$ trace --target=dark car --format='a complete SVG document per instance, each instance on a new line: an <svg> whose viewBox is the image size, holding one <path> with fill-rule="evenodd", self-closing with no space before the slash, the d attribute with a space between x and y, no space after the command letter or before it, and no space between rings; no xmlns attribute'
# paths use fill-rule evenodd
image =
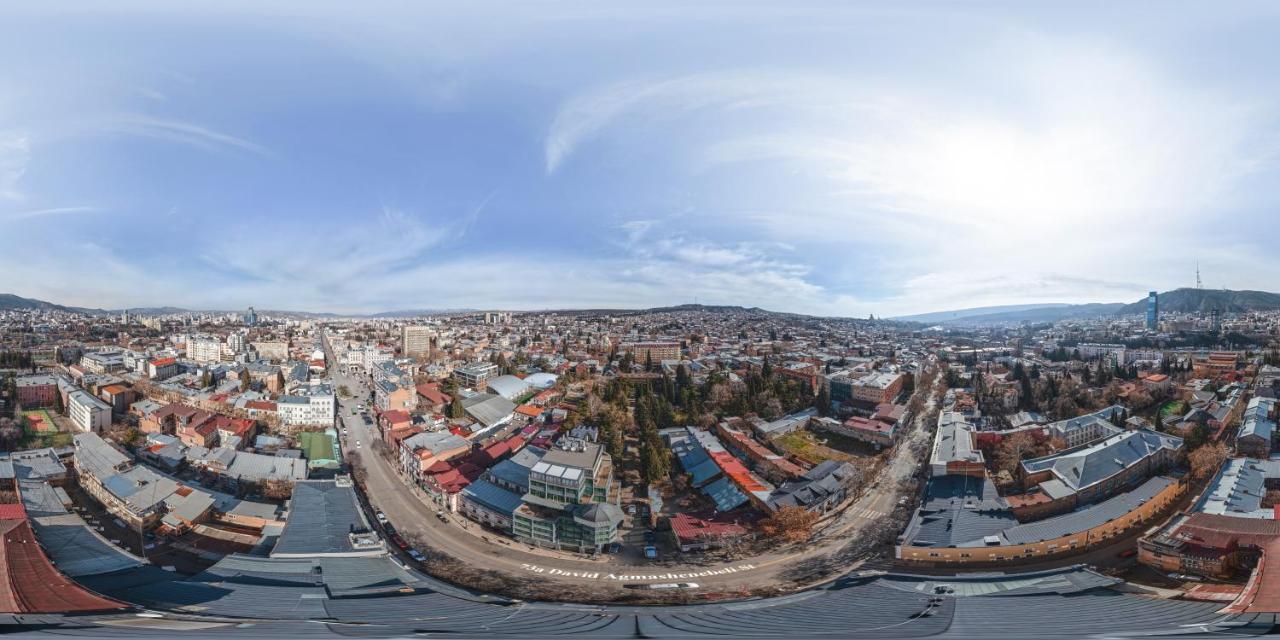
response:
<svg viewBox="0 0 1280 640"><path fill-rule="evenodd" d="M644 532L644 539L647 545L652 545L656 543L656 534L652 530L648 530Z"/></svg>
<svg viewBox="0 0 1280 640"><path fill-rule="evenodd" d="M396 531L395 527L389 522L387 522L382 525L384 530L387 535L395 535Z"/></svg>

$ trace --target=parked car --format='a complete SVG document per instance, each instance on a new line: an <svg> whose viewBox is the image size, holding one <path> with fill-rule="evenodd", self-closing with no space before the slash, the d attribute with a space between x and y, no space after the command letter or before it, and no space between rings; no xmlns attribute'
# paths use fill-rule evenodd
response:
<svg viewBox="0 0 1280 640"><path fill-rule="evenodd" d="M378 511L375 516L378 522L385 524L388 520L384 512Z"/></svg>
<svg viewBox="0 0 1280 640"><path fill-rule="evenodd" d="M627 515L635 516L637 513L636 505L632 504L627 506Z"/></svg>
<svg viewBox="0 0 1280 640"><path fill-rule="evenodd" d="M391 541L400 549L404 550L410 548L406 541L397 534L391 536Z"/></svg>
<svg viewBox="0 0 1280 640"><path fill-rule="evenodd" d="M1122 558L1130 558L1137 555L1137 550L1133 548L1129 548L1119 553L1118 556Z"/></svg>
<svg viewBox="0 0 1280 640"><path fill-rule="evenodd" d="M622 546L619 542L615 542L610 544L607 548L607 552L612 554L616 554L621 552Z"/></svg>
<svg viewBox="0 0 1280 640"><path fill-rule="evenodd" d="M408 549L407 554L414 560L418 562L424 562L426 559L425 555L420 552L416 549Z"/></svg>
<svg viewBox="0 0 1280 640"><path fill-rule="evenodd" d="M355 444L356 448L359 449L361 448L361 441L357 440Z"/></svg>
<svg viewBox="0 0 1280 640"><path fill-rule="evenodd" d="M395 527L389 522L385 522L383 525L384 532L388 535L392 535L396 533Z"/></svg>
<svg viewBox="0 0 1280 640"><path fill-rule="evenodd" d="M646 559L652 560L656 560L658 556L656 547L649 545L644 548L644 554Z"/></svg>
<svg viewBox="0 0 1280 640"><path fill-rule="evenodd" d="M656 544L656 535L654 531L650 530L646 530L644 533L644 540L648 545L652 545Z"/></svg>

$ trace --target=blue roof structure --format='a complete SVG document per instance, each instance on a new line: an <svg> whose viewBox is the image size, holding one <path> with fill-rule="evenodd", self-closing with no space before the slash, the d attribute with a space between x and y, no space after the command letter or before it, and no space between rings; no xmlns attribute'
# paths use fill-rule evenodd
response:
<svg viewBox="0 0 1280 640"><path fill-rule="evenodd" d="M747 502L748 498L727 478L723 477L703 488L705 492L715 503L718 511L728 511Z"/></svg>
<svg viewBox="0 0 1280 640"><path fill-rule="evenodd" d="M500 487L484 479L479 479L462 490L462 497L492 511L506 515L511 515L522 503L521 496Z"/></svg>

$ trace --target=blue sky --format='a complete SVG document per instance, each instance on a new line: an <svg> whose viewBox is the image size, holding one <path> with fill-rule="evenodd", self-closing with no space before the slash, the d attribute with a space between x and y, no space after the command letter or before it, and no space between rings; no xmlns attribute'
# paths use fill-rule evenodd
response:
<svg viewBox="0 0 1280 640"><path fill-rule="evenodd" d="M1280 7L1263 3L1122 3L703 3L637 3L400 3L258 5L46 4L0 10L0 291L84 306L255 307L358 312L414 308L639 307L701 301L827 315L893 315L990 304L1137 300L1147 290L1189 286L1198 260L1208 286L1280 290L1280 155Z"/></svg>

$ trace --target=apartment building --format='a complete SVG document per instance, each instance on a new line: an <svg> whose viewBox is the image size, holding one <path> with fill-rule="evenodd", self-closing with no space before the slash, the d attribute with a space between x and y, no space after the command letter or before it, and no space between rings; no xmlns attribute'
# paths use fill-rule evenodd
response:
<svg viewBox="0 0 1280 640"><path fill-rule="evenodd" d="M598 550L618 539L618 528L625 516L614 502L617 498L613 493L612 459L599 444L566 438L560 448L549 451L529 469L528 491L523 497L523 504L513 512L513 532L516 538L527 543L540 546L581 551Z"/></svg>
<svg viewBox="0 0 1280 640"><path fill-rule="evenodd" d="M67 399L67 412L70 419L80 431L98 433L109 427L111 423L112 407L104 401L81 389L77 389L70 392Z"/></svg>
<svg viewBox="0 0 1280 640"><path fill-rule="evenodd" d="M336 398L332 385L328 383L313 383L306 386L301 386L293 390L291 394L280 396L276 401L277 413L283 426L333 426L336 416Z"/></svg>
<svg viewBox="0 0 1280 640"><path fill-rule="evenodd" d="M215 363L221 361L222 342L212 336L197 336L193 335L188 338L186 345L186 353L188 358L198 363Z"/></svg>
<svg viewBox="0 0 1280 640"><path fill-rule="evenodd" d="M479 362L465 365L454 369L452 375L460 386L478 389L485 389L489 380L496 378L501 372L496 365L486 362Z"/></svg>
<svg viewBox="0 0 1280 640"><path fill-rule="evenodd" d="M420 325L407 325L402 327L401 333L402 353L409 357L428 355L431 347L431 340L434 334L434 329L428 326Z"/></svg>
<svg viewBox="0 0 1280 640"><path fill-rule="evenodd" d="M54 375L46 374L37 374L17 377L15 381L17 403L26 408L35 408L52 407L57 403L58 389L57 379Z"/></svg>
<svg viewBox="0 0 1280 640"><path fill-rule="evenodd" d="M638 364L650 361L656 364L664 360L679 360L682 353L679 342L636 342L622 345L623 351L630 353Z"/></svg>

